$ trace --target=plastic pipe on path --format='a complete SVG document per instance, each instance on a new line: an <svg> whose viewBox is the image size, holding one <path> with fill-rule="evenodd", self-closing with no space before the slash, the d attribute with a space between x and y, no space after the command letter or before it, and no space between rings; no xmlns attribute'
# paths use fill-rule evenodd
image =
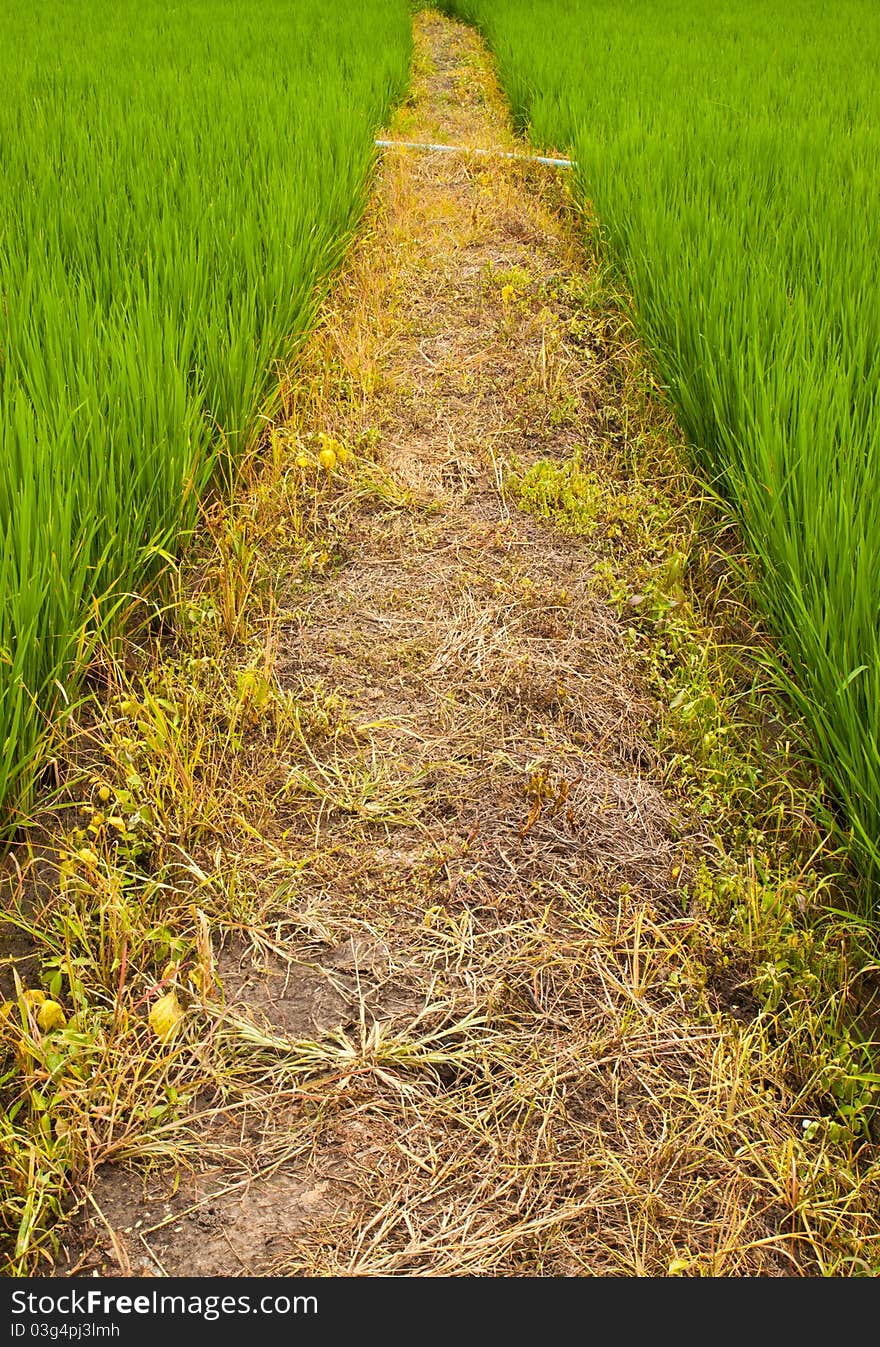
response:
<svg viewBox="0 0 880 1347"><path fill-rule="evenodd" d="M378 139L374 143L381 148L395 148L433 152L469 154L481 155L528 162L533 162L549 166L569 169L576 167L576 162L568 159L462 146L454 146L442 144L401 141L393 141Z"/></svg>

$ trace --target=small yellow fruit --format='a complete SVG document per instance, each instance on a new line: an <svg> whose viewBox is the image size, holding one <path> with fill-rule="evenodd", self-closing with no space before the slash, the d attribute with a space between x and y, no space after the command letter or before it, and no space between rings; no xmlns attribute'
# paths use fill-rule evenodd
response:
<svg viewBox="0 0 880 1347"><path fill-rule="evenodd" d="M678 879L681 873L681 867L677 865L672 867L671 873L671 877L674 881Z"/></svg>
<svg viewBox="0 0 880 1347"><path fill-rule="evenodd" d="M295 460L296 466L302 469L310 468L311 464L311 461L307 455L301 453L297 455Z"/></svg>
<svg viewBox="0 0 880 1347"><path fill-rule="evenodd" d="M110 800L111 794L110 790L105 784L97 791L98 798L101 802L106 804Z"/></svg>
<svg viewBox="0 0 880 1347"><path fill-rule="evenodd" d="M172 990L161 997L155 1002L149 1013L149 1025L158 1038L164 1041L168 1040L176 1030L184 1018L184 1014L179 1002L176 992Z"/></svg>
<svg viewBox="0 0 880 1347"><path fill-rule="evenodd" d="M66 1024L66 1018L62 1008L56 1001L46 1000L40 1007L37 1016L38 1026L45 1032L51 1032L52 1030L64 1028Z"/></svg>
<svg viewBox="0 0 880 1347"><path fill-rule="evenodd" d="M337 462L337 456L335 451L328 446L321 449L318 456L318 460L321 467L328 473L332 472L336 466Z"/></svg>
<svg viewBox="0 0 880 1347"><path fill-rule="evenodd" d="M337 444L335 452L339 463L343 467L347 465L351 457L351 451L343 444Z"/></svg>

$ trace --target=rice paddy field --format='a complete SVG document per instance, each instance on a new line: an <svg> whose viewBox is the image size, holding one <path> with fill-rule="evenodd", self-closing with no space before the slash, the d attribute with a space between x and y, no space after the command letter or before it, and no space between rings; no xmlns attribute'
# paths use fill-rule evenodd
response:
<svg viewBox="0 0 880 1347"><path fill-rule="evenodd" d="M0 0L0 1276L877 1276L879 1263L877 878L880 870L880 214L878 206L880 12L867 0L444 0L437 9L402 0ZM571 158L573 172L529 161L532 148Z"/></svg>
<svg viewBox="0 0 880 1347"><path fill-rule="evenodd" d="M446 10L478 24L490 43L516 117L538 145L564 147L577 159L578 192L592 205L634 296L638 324L708 481L733 504L756 562L756 594L785 653L785 681L809 727L814 749L867 869L875 872L880 856L880 299L875 267L880 245L877 166L880 155L880 11L865 0L846 0L830 9L814 0L735 0L717 7L700 0L541 0L455 0Z"/></svg>
<svg viewBox="0 0 880 1347"><path fill-rule="evenodd" d="M0 806L8 828L29 796L91 651L131 610L194 523L206 487L259 435L279 361L290 355L359 211L376 127L406 79L409 39L405 6L377 1L351 15L317 3L238 6L219 0L176 7L59 1L39 9L4 0L0 150L0 539ZM515 116L538 144L564 147L576 157L578 192L591 203L634 296L639 324L708 480L735 506L757 563L757 593L786 655L784 676L861 857L872 870L880 859L880 534L875 515L880 462L880 300L872 266L880 243L876 194L879 21L872 5L850 0L830 16L813 0L783 6L742 0L709 13L702 1L605 3L600 0L458 0L446 9L479 25L496 54Z"/></svg>
<svg viewBox="0 0 880 1347"><path fill-rule="evenodd" d="M8 826L28 801L63 710L73 702L91 651L127 618L145 616L132 595L143 595L191 528L208 485L229 477L239 456L258 437L279 388L277 365L291 354L361 210L376 129L408 77L410 17L401 5L375 0L354 7L309 0L242 5L231 0L194 0L172 7L154 0L53 0L39 6L4 0L0 4L0 505L0 819Z"/></svg>

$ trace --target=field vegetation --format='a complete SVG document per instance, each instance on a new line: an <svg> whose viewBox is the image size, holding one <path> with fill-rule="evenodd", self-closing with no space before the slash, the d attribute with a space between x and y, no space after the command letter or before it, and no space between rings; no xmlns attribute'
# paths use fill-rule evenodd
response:
<svg viewBox="0 0 880 1347"><path fill-rule="evenodd" d="M311 1L264 0L244 7L231 0L190 0L172 7L155 0L53 0L36 8L19 0L0 0L0 489L0 823L5 828L28 800L63 710L73 702L91 651L127 618L145 615L138 601L193 525L207 484L230 477L244 447L256 440L280 388L277 370L308 324L323 279L337 261L362 205L376 128L407 78L411 35L405 6L373 0L355 7Z"/></svg>
<svg viewBox="0 0 880 1347"><path fill-rule="evenodd" d="M880 222L876 209L876 166L880 152L880 97L875 74L880 56L880 12L864 0L847 0L830 10L813 0L736 0L719 8L698 0L541 0L452 0L445 9L479 24L493 49L516 117L537 144L569 148L578 162L578 193L591 203L635 299L639 326L708 482L734 504L755 560L756 592L784 653L783 679L810 728L813 748L869 873L880 863L880 448L880 295L876 275Z"/></svg>
<svg viewBox="0 0 880 1347"><path fill-rule="evenodd" d="M37 15L0 0L0 62L9 92L0 119L0 247L0 540L0 812L7 834L30 796L37 803L0 870L0 1274L5 1275L877 1275L877 926L851 906L849 838L826 826L828 790L804 755L803 724L763 675L787 678L869 869L877 835L864 785L871 773L870 509L869 396L849 376L853 348L871 376L870 328L841 324L836 377L820 361L832 281L814 273L811 308L778 192L837 231L823 266L854 246L806 150L812 111L788 118L804 181L782 156L781 118L802 78L786 15L733 0L723 19L689 3L458 3L492 38L522 129L578 155L577 205L558 174L523 163L490 55L476 33L431 11L416 14L408 93L409 16L402 0L343 8L334 0L184 0L178 7L53 0ZM389 152L371 180L372 138L393 101L383 138L497 149L515 156ZM855 51L833 57L810 39L802 58L840 89ZM694 472L676 412L706 478L735 506L746 537ZM854 539L856 526L859 596L835 590ZM852 311L867 303L867 261L852 257ZM725 96L740 110L725 142L709 109ZM329 286L371 185L375 188L354 245ZM48 758L58 789L33 791ZM805 547L817 573L797 588ZM785 256L791 303L778 299Z"/></svg>

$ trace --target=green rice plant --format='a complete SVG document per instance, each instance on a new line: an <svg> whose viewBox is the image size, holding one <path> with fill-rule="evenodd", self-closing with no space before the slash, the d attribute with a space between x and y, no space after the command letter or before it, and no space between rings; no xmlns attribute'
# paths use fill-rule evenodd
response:
<svg viewBox="0 0 880 1347"><path fill-rule="evenodd" d="M780 673L811 732L814 750L873 883L880 860L880 299L876 263L880 250L876 165L880 158L880 11L868 0L844 0L830 8L814 0L734 0L722 6L689 0L456 0L444 7L479 24L493 47L518 122L538 144L569 149L577 162L576 191L593 204L609 247L629 282L638 323L708 482L737 510L760 577L758 596L781 644Z"/></svg>
<svg viewBox="0 0 880 1347"><path fill-rule="evenodd" d="M356 7L326 0L184 0L172 7L154 0L0 0L0 580L0 830L7 831L28 801L40 763L65 707L72 702L95 642L118 629L131 594L149 589L196 521L198 497L218 478L230 479L242 450L257 438L278 387L277 366L291 358L361 210L378 127L408 78L410 19L405 4L370 0Z"/></svg>

